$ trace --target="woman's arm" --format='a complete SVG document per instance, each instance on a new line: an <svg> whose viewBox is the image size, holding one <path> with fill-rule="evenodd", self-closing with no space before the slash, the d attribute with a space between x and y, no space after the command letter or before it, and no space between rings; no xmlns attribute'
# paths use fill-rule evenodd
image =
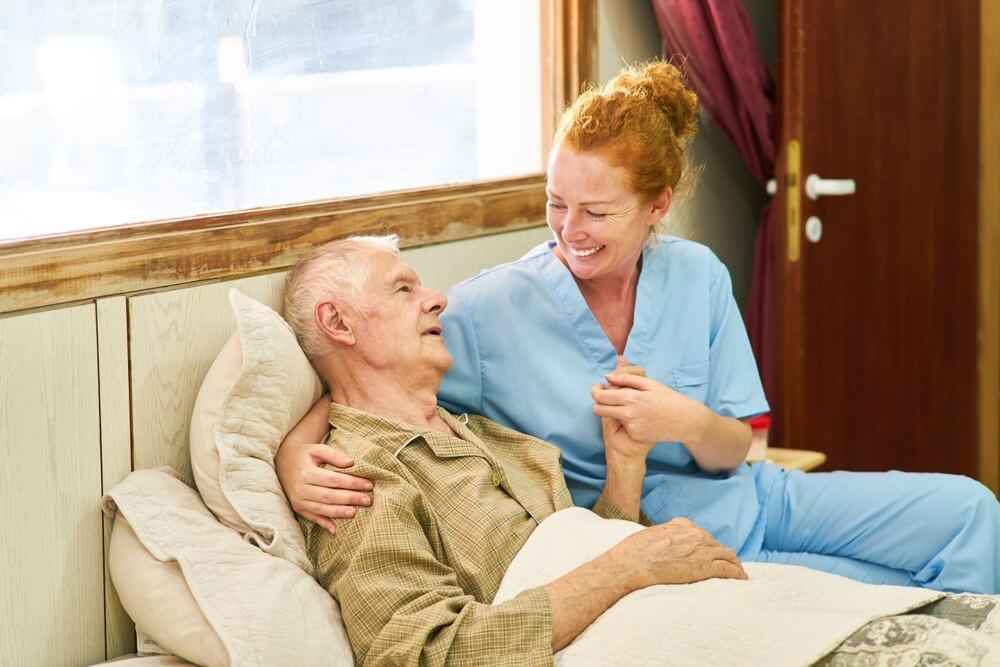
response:
<svg viewBox="0 0 1000 667"><path fill-rule="evenodd" d="M288 434L282 442L275 458L275 467L279 480L292 507L298 514L333 533L336 529L332 519L350 519L356 514L356 506L367 506L371 504L372 483L368 480L325 468L324 463L345 470L355 464L347 455L329 446L320 444L330 430L328 419L331 401L329 395L324 395Z"/></svg>

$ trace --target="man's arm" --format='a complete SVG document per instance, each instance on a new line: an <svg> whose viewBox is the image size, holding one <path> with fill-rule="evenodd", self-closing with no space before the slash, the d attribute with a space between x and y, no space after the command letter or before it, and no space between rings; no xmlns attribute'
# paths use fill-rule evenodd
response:
<svg viewBox="0 0 1000 667"><path fill-rule="evenodd" d="M624 595L645 586L662 583L686 583L712 577L746 578L734 553L715 542L708 533L681 519L641 531L592 561L543 587L528 590L496 607L476 601L459 586L455 571L436 557L425 530L428 510L414 493L393 494L391 479L378 479L380 490L372 508L364 510L335 536L314 527L310 541L316 540L317 571L321 581L338 600L359 664L377 663L437 665L452 661L480 662L486 656L495 664L546 662Z"/></svg>
<svg viewBox="0 0 1000 667"><path fill-rule="evenodd" d="M707 532L685 519L675 519L667 523L650 527L632 535L605 553L545 586L551 610L552 650L556 652L566 646L598 617L625 595L651 585L690 583L711 578L747 579L747 575L733 551L721 545Z"/></svg>
<svg viewBox="0 0 1000 667"><path fill-rule="evenodd" d="M641 513L640 504L644 480L647 469L646 461L650 450L654 443L639 442L631 437L623 424L616 420L602 417L602 434L605 445L606 469L606 478L603 490L593 508L594 512L605 518L622 519L641 523L647 526L651 525L647 517Z"/></svg>

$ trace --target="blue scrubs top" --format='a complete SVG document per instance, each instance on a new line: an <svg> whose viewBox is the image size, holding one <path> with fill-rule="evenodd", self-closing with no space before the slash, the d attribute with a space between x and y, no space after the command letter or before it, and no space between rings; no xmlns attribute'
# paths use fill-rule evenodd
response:
<svg viewBox="0 0 1000 667"><path fill-rule="evenodd" d="M446 344L455 361L439 391L439 402L453 412L474 412L552 443L562 449L565 477L576 504L591 508L605 483L606 467L600 420L592 411L590 388L616 367L616 351L591 312L567 267L553 254L554 240L534 248L519 260L488 270L453 287L442 319ZM644 251L637 291L634 321L624 352L629 362L644 367L648 376L704 404L720 415L743 418L769 411L752 352L734 297L727 269L705 245L668 236ZM745 555L758 551L763 538L763 501L780 469L769 465L741 466L729 475L702 473L684 446L675 442L659 442L649 455L641 508L656 524L684 516L712 533L717 540Z"/></svg>

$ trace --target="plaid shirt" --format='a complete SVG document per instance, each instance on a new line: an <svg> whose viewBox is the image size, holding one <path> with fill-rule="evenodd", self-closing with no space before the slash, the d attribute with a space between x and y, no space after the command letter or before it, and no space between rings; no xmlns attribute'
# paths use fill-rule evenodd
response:
<svg viewBox="0 0 1000 667"><path fill-rule="evenodd" d="M438 407L438 414L461 439L332 404L328 443L355 458L352 474L374 481L373 506L359 509L354 519L339 522L336 536L303 520L308 548L320 582L337 599L359 664L399 665L410 664L528 665L552 663L550 608L544 588L531 589L502 604L490 606L507 567L539 523L554 512L573 505L561 470L559 450L543 441L507 429L481 416L457 417ZM593 511L609 518L625 518L622 512L602 495Z"/></svg>

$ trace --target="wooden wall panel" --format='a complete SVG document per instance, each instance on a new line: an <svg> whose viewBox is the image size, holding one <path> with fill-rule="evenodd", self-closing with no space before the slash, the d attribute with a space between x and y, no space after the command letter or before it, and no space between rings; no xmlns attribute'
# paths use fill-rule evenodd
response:
<svg viewBox="0 0 1000 667"><path fill-rule="evenodd" d="M403 250L400 256L417 271L423 284L443 292L456 283L495 265L515 259L534 246L552 237L551 231L544 226L530 229L480 238Z"/></svg>
<svg viewBox="0 0 1000 667"><path fill-rule="evenodd" d="M104 575L102 555L101 475L97 353L95 308L92 304L0 319L0 435L4 460L0 470L0 554L4 554L0 575L0 665L83 665L102 661L105 656L104 611Z"/></svg>
<svg viewBox="0 0 1000 667"><path fill-rule="evenodd" d="M128 327L125 296L101 299L96 302L98 359L100 394L102 490L105 494L131 472L131 440L130 399L128 381ZM108 659L135 652L135 625L122 607L107 570L107 557L112 521L103 517L105 567L105 621L106 655Z"/></svg>
<svg viewBox="0 0 1000 667"><path fill-rule="evenodd" d="M228 291L232 286L280 311L285 272L248 278L132 297L129 301L133 442L133 460L135 470L167 465L178 471L188 482L193 484L188 448L190 416L202 379L224 343L236 329L228 300Z"/></svg>

